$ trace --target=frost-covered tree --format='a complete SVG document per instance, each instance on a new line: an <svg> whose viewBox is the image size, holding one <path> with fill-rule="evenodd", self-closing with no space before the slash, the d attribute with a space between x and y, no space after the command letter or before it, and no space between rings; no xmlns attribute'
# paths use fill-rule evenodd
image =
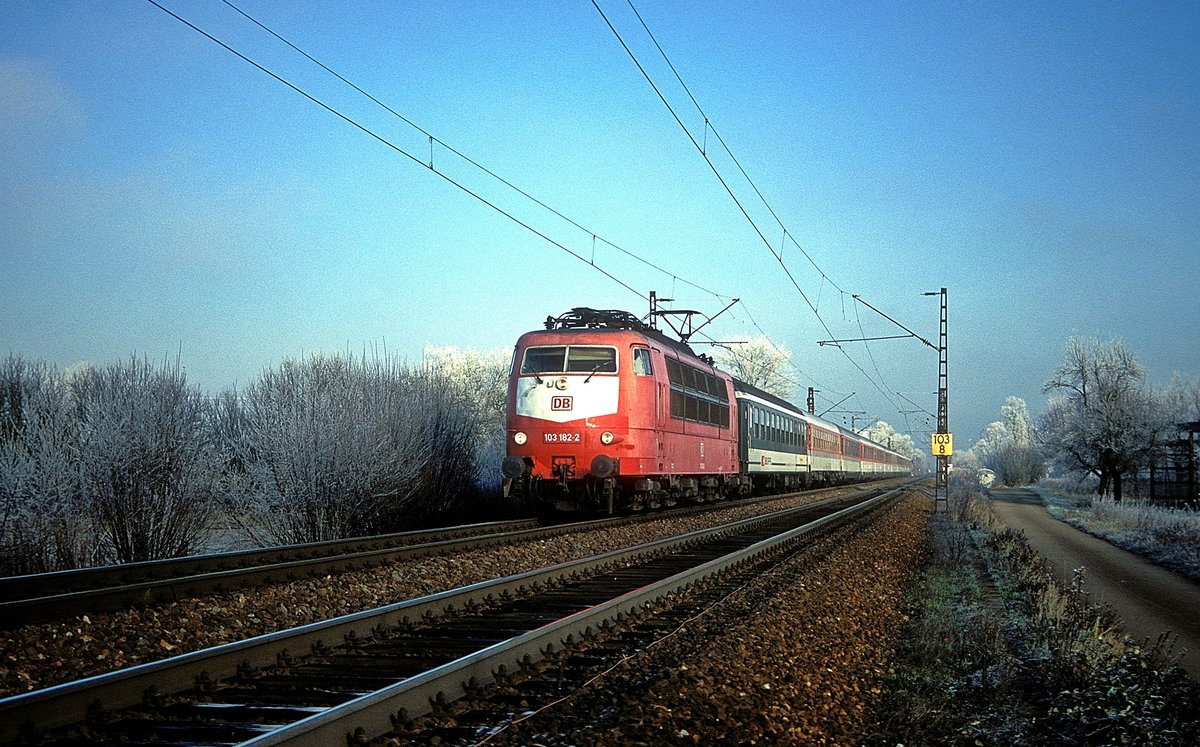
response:
<svg viewBox="0 0 1200 747"><path fill-rule="evenodd" d="M1013 446L1025 448L1034 446L1034 429L1033 420L1025 400L1020 397L1009 395L1000 409L1008 436Z"/></svg>
<svg viewBox="0 0 1200 747"><path fill-rule="evenodd" d="M476 479L478 486L486 492L499 484L499 466L504 458L507 387L512 355L511 350L498 349L480 353L469 348L461 351L453 346L426 346L423 353L423 365L425 369L446 379L474 418L477 461L479 469Z"/></svg>
<svg viewBox="0 0 1200 747"><path fill-rule="evenodd" d="M733 344L716 351L718 366L728 372L734 377L784 399L791 400L794 394L795 384L787 376L787 371L790 361L790 352L784 347L774 343L763 334L752 339L746 338L735 339Z"/></svg>
<svg viewBox="0 0 1200 747"><path fill-rule="evenodd" d="M463 404L465 395L436 371L409 368L391 359L314 355L302 361L286 360L277 368L267 370L239 397L227 395L222 399L219 431L226 446L232 516L252 539L259 542L309 542L373 533L402 527L451 505L471 488L476 462L474 447L475 419Z"/></svg>
<svg viewBox="0 0 1200 747"><path fill-rule="evenodd" d="M1011 435L1006 424L1002 421L994 421L986 426L971 448L981 463L987 466L990 459L995 455L1001 452L1011 441Z"/></svg>
<svg viewBox="0 0 1200 747"><path fill-rule="evenodd" d="M1161 396L1161 405L1164 419L1175 424L1200 422L1200 379L1189 381L1176 372Z"/></svg>
<svg viewBox="0 0 1200 747"><path fill-rule="evenodd" d="M11 354L0 366L0 575L14 575L67 569L96 564L101 559L80 502L77 434L68 388L61 373L45 362L29 362Z"/></svg>
<svg viewBox="0 0 1200 747"><path fill-rule="evenodd" d="M1008 396L1000 409L1003 420L993 422L987 425L968 452L980 465L993 471L1000 482L1007 485L1027 485L1041 480L1046 474L1045 464L1034 446L1035 433L1027 405L1023 399L1015 396Z"/></svg>
<svg viewBox="0 0 1200 747"><path fill-rule="evenodd" d="M86 512L113 558L122 563L181 556L197 550L210 534L217 515L212 489L220 470L220 457L210 429L209 401L188 383L178 362L155 365L135 357L121 363L81 370L69 382L75 429L82 509Z"/></svg>
<svg viewBox="0 0 1200 747"><path fill-rule="evenodd" d="M1051 395L1039 428L1042 442L1052 458L1066 468L1096 475L1099 479L1097 492L1102 495L1111 493L1118 502L1123 496L1123 476L1134 472L1152 450L1165 429L1160 408L1146 385L1146 371L1123 342L1072 337L1068 342L1062 363L1043 387Z"/></svg>

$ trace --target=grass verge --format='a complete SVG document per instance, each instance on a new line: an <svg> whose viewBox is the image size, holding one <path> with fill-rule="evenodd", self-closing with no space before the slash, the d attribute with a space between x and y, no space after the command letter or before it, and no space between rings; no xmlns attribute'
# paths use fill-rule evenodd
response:
<svg viewBox="0 0 1200 747"><path fill-rule="evenodd" d="M930 561L909 595L907 615L875 717L863 744L1064 745L1148 744L1153 745L1191 745L1200 729L1200 686L1173 664L1168 640L1139 645L1114 628L1110 612L1087 601L1081 576L1065 589L1059 585L1043 560L1028 546L1022 535L1002 527L978 495L959 493L956 511L934 517L929 529Z"/></svg>

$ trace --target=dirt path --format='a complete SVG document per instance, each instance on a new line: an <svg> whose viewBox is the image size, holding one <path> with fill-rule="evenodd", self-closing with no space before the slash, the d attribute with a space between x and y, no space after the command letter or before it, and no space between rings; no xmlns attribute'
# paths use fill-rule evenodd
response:
<svg viewBox="0 0 1200 747"><path fill-rule="evenodd" d="M1110 605L1121 618L1127 631L1135 640L1155 639L1166 630L1174 635L1176 652L1186 652L1180 664L1194 679L1200 679L1200 585L1182 576L1076 529L1052 517L1045 509L1036 493L1026 490L992 490L991 494L993 507L998 517L1010 527L1024 533L1030 543L1054 568L1061 580L1069 582L1075 568L1085 567L1084 587L1093 600Z"/></svg>

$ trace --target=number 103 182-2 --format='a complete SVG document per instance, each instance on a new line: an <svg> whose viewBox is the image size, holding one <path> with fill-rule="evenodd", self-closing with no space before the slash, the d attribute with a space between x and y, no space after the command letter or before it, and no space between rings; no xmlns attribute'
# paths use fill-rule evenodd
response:
<svg viewBox="0 0 1200 747"><path fill-rule="evenodd" d="M581 439L580 433L576 432L546 432L544 435L544 443L579 443Z"/></svg>

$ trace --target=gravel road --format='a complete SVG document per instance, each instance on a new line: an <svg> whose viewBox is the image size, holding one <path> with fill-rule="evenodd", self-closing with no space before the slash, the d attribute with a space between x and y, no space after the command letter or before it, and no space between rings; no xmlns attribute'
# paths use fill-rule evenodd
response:
<svg viewBox="0 0 1200 747"><path fill-rule="evenodd" d="M1165 630L1172 633L1177 653L1186 652L1179 665L1194 678L1200 679L1200 584L1057 520L1046 511L1039 496L1032 490L991 490L992 506L997 516L1010 528L1023 532L1031 545L1052 565L1060 580L1068 584L1075 568L1085 568L1084 587L1093 600L1110 605L1122 620L1129 635L1136 640L1156 640Z"/></svg>

